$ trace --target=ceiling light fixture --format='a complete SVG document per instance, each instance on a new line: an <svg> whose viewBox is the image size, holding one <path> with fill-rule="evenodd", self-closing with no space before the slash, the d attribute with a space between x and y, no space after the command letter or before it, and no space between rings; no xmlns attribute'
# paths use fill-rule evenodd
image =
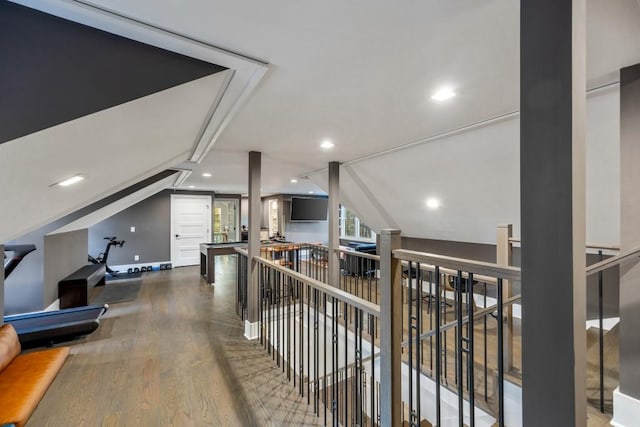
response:
<svg viewBox="0 0 640 427"><path fill-rule="evenodd" d="M72 185L81 181L85 178L81 175L76 175L72 177L53 185L57 185L65 187Z"/></svg>
<svg viewBox="0 0 640 427"><path fill-rule="evenodd" d="M190 185L189 184L188 188L192 189L196 187L194 185Z"/></svg>
<svg viewBox="0 0 640 427"><path fill-rule="evenodd" d="M447 100L456 96L456 94L453 90L453 89L449 87L445 87L440 89L431 96L431 99L435 101L439 102Z"/></svg>
<svg viewBox="0 0 640 427"><path fill-rule="evenodd" d="M330 140L329 139L325 139L321 144L320 147L324 149L330 149L334 147L334 143Z"/></svg>
<svg viewBox="0 0 640 427"><path fill-rule="evenodd" d="M202 176L208 178L212 176L212 174L207 172L208 173L203 173Z"/></svg>
<svg viewBox="0 0 640 427"><path fill-rule="evenodd" d="M292 183L296 183L299 181L296 179L291 179L290 182Z"/></svg>
<svg viewBox="0 0 640 427"><path fill-rule="evenodd" d="M429 198L428 200L427 198L426 204L429 209L438 209L440 206L440 202L438 199L434 198Z"/></svg>
<svg viewBox="0 0 640 427"><path fill-rule="evenodd" d="M309 191L308 194L314 194L314 191Z"/></svg>

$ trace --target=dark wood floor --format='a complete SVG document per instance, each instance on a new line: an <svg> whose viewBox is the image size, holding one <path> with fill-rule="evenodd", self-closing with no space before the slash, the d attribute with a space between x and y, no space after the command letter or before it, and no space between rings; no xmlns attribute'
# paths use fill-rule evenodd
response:
<svg viewBox="0 0 640 427"><path fill-rule="evenodd" d="M212 287L199 278L197 266L144 274L141 293L136 301L112 305L98 330L88 337L71 343L71 356L29 421L28 426L266 426L323 424L312 413L313 407L300 397L261 347L243 338L243 325L234 312L235 262L232 257L219 257L220 263L216 268L218 282Z"/></svg>

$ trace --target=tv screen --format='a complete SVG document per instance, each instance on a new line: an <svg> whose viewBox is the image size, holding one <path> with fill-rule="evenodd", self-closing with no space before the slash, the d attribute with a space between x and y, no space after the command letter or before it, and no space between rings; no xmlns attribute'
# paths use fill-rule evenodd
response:
<svg viewBox="0 0 640 427"><path fill-rule="evenodd" d="M326 221L327 219L328 199L324 198L292 198L291 203L290 221Z"/></svg>

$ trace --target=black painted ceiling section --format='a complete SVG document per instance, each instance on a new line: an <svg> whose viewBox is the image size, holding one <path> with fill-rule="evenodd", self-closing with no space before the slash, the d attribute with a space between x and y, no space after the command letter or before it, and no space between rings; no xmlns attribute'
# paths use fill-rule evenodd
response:
<svg viewBox="0 0 640 427"><path fill-rule="evenodd" d="M225 70L226 68L155 47L5 1L0 0L0 144L32 133Z"/></svg>

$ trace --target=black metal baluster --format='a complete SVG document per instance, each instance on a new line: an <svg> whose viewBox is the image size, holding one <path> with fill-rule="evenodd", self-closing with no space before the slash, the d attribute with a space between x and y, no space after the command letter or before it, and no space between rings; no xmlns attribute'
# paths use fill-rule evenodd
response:
<svg viewBox="0 0 640 427"><path fill-rule="evenodd" d="M319 417L319 349L319 326L318 305L319 297L318 290L314 290L314 412Z"/></svg>
<svg viewBox="0 0 640 427"><path fill-rule="evenodd" d="M276 297L276 310L275 314L276 318L276 350L277 366L280 366L280 350L281 336L280 332L281 324L280 318L281 318L280 312L281 290L281 273L276 271L276 283L275 281L276 291L275 293ZM284 367L282 367L283 371L284 373Z"/></svg>
<svg viewBox="0 0 640 427"><path fill-rule="evenodd" d="M498 325L498 347L497 351L498 365L498 421L499 427L504 427L504 369L503 362L504 364L503 341L504 316L503 309L503 291L502 287L503 281L500 277L497 281L497 287Z"/></svg>
<svg viewBox="0 0 640 427"><path fill-rule="evenodd" d="M423 284L420 263L416 263L416 284L417 288L416 311L416 403L417 408L416 411L416 425L419 426L421 419L421 374L423 361L422 342L421 338L422 328L422 304L423 290L422 288Z"/></svg>
<svg viewBox="0 0 640 427"><path fill-rule="evenodd" d="M372 427L375 423L375 404L376 400L375 397L375 383L376 385L375 376L375 342L372 336L371 338L370 348L371 360L370 391L371 395L370 396L371 407L370 408L370 416ZM369 314L369 323L374 329L374 316Z"/></svg>
<svg viewBox="0 0 640 427"><path fill-rule="evenodd" d="M447 353L448 349L447 342L447 338L448 334L447 331L444 331L443 336L443 342L444 364L444 381L447 386L448 384L448 360ZM443 310L443 315L444 323L447 323L447 310L446 312L447 302L446 290L447 288L446 283L447 279L447 275L443 273L444 287L444 303L441 309ZM442 357L442 355L439 356Z"/></svg>
<svg viewBox="0 0 640 427"><path fill-rule="evenodd" d="M436 345L436 373L435 377L436 385L436 426L441 427L441 389L440 391L441 383L441 353L442 349L441 336L441 330L440 307L441 303L440 280L440 269L436 265L434 274L435 278L435 294L437 311L435 311L436 337L435 335Z"/></svg>
<svg viewBox="0 0 640 427"><path fill-rule="evenodd" d="M266 308L268 309L267 313L268 313L267 333L268 347L269 354L273 357L272 344L273 343L272 336L272 291L271 287L272 283L270 279L271 277L271 271L269 270L265 272L265 277L267 281L264 286L268 289L268 297L267 304Z"/></svg>
<svg viewBox="0 0 640 427"><path fill-rule="evenodd" d="M344 379L344 422L346 423L348 419L348 407L347 403L348 389L347 368L348 364L348 314L350 308L345 301L343 309L344 309L344 324L345 322L344 331L345 335L344 342Z"/></svg>
<svg viewBox="0 0 640 427"><path fill-rule="evenodd" d="M332 417L334 426L338 426L338 388L336 375L338 355L337 323L337 301L335 297L332 297Z"/></svg>
<svg viewBox="0 0 640 427"><path fill-rule="evenodd" d="M310 405L310 385L311 369L310 365L311 353L310 349L311 331L311 320L310 316L311 306L311 289L310 285L307 285L307 309L306 307L307 315L307 322L306 324L308 329L307 338L307 378L306 382L307 386L307 404Z"/></svg>
<svg viewBox="0 0 640 427"><path fill-rule="evenodd" d="M296 386L296 372L297 350L296 341L297 335L296 326L298 322L296 320L296 305L298 302L299 295L299 291L301 282L297 280L295 282L295 295L293 311L293 329L292 333L293 337L293 361L292 365L293 375L293 383L294 389Z"/></svg>
<svg viewBox="0 0 640 427"><path fill-rule="evenodd" d="M456 338L456 347L455 351L456 359L456 379L458 399L458 426L463 427L464 423L464 386L462 378L463 354L463 336L462 295L462 271L458 271L455 281L455 312L457 323L455 330Z"/></svg>
<svg viewBox="0 0 640 427"><path fill-rule="evenodd" d="M600 410L603 414L605 412L604 403L604 340L603 317L603 271L598 272L598 301L599 323L599 390ZM599 261L603 261L603 251L599 249Z"/></svg>
<svg viewBox="0 0 640 427"><path fill-rule="evenodd" d="M304 300L305 286L301 283L300 289L299 302L299 345L299 395L304 396Z"/></svg>
<svg viewBox="0 0 640 427"><path fill-rule="evenodd" d="M488 402L488 363L487 334L487 314L483 318L483 336L484 344L483 342L484 354L484 398L485 402ZM485 281L484 286L484 298L483 307L487 309L487 284Z"/></svg>
<svg viewBox="0 0 640 427"><path fill-rule="evenodd" d="M434 299L433 290L433 274L430 270L428 275L429 285L429 326L429 330L433 330L433 304L434 306L433 297ZM429 346L430 368L431 375L433 378L433 337L432 334L429 338ZM435 309L439 311L439 308Z"/></svg>
<svg viewBox="0 0 640 427"><path fill-rule="evenodd" d="M469 427L475 427L475 390L474 343L474 336L475 332L474 325L474 319L473 282L473 273L468 273L467 292L467 302L468 324L468 333L467 331L468 342L467 362L468 370L467 375L469 395L469 406L470 410L469 419Z"/></svg>
<svg viewBox="0 0 640 427"><path fill-rule="evenodd" d="M323 347L324 355L323 362L324 366L323 373L323 381L324 421L324 425L328 424L327 423L327 408L328 404L327 395L327 294L323 292L323 314L324 318L323 327L323 340L324 344Z"/></svg>
<svg viewBox="0 0 640 427"><path fill-rule="evenodd" d="M413 278L413 263L409 260L408 267L408 311L407 318L408 340L408 365L409 395L408 399L409 413L409 425L414 426L413 390L413 315L413 286L412 282Z"/></svg>

